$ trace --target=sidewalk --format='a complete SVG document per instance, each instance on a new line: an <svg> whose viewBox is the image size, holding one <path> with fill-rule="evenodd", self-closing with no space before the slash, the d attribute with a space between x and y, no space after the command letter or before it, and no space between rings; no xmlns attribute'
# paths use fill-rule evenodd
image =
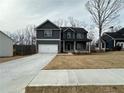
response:
<svg viewBox="0 0 124 93"><path fill-rule="evenodd" d="M86 90L87 89L86 86L90 86L92 90L93 88L91 86L94 86L94 88L99 86L103 87L104 86L112 88L114 86L120 87L119 88L119 90L122 86L122 89L120 90L124 90L124 69L81 69L77 70L42 70L34 80L28 85L26 89L27 91L26 93L37 93L39 92L34 92L35 91L36 88L38 91L38 87L40 89L39 91L43 89L47 88L48 91L50 87L51 88L59 88L60 90L60 86L62 89L62 87L66 87L67 90L67 87L71 87L71 90L75 88L73 87L76 87L76 91L78 86L83 88L84 85ZM84 92L82 91L80 92L73 92L75 93L79 93ZM62 92L57 92L53 91L56 93L64 93ZM32 92L27 92L29 91L31 91L29 90L34 91ZM115 92L114 90L114 93L118 93L120 92ZM51 93L53 92L50 89ZM111 91L107 92L109 93ZM45 93L47 92L42 92ZM85 92L88 93L90 92ZM42 93L41 91L40 93ZM101 91L100 93L102 93Z"/></svg>

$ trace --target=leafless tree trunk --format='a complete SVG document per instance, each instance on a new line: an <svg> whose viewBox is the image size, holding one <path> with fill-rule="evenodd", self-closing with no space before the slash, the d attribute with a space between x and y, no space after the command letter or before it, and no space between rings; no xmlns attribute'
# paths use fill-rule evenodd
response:
<svg viewBox="0 0 124 93"><path fill-rule="evenodd" d="M89 0L86 5L87 9L91 15L94 22L97 26L99 30L99 50L101 50L101 35L105 27L106 27L115 19L119 16L119 11L121 8L122 0Z"/></svg>

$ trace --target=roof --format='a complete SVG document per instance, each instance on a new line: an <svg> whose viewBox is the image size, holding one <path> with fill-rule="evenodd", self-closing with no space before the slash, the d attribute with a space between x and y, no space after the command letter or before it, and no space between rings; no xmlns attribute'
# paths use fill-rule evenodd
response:
<svg viewBox="0 0 124 93"><path fill-rule="evenodd" d="M124 28L123 28L118 31L117 32L117 33L124 34Z"/></svg>
<svg viewBox="0 0 124 93"><path fill-rule="evenodd" d="M48 22L55 26L57 28L59 28L59 26L58 26L49 20L48 19L35 28L36 29L38 29L43 25Z"/></svg>
<svg viewBox="0 0 124 93"><path fill-rule="evenodd" d="M88 33L84 28L76 27L59 27L63 30L65 30L69 28L77 32L81 32Z"/></svg>
<svg viewBox="0 0 124 93"><path fill-rule="evenodd" d="M13 41L12 38L11 38L7 35L1 31L0 32L2 34Z"/></svg>
<svg viewBox="0 0 124 93"><path fill-rule="evenodd" d="M108 35L112 38L117 39L124 39L124 28L121 29L116 32L106 32L104 33Z"/></svg>
<svg viewBox="0 0 124 93"><path fill-rule="evenodd" d="M120 38L124 38L124 34L122 34L115 32L106 32L106 34L115 39Z"/></svg>

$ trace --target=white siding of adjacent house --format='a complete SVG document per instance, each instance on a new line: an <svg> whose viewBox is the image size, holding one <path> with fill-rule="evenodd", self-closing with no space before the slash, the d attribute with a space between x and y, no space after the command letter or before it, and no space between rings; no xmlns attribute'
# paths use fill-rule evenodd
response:
<svg viewBox="0 0 124 93"><path fill-rule="evenodd" d="M0 57L13 56L13 43L11 39L2 33L0 31Z"/></svg>

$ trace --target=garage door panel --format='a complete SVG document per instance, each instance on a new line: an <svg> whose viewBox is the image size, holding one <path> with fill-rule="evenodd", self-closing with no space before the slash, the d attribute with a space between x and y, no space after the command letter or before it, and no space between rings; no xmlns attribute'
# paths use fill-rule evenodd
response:
<svg viewBox="0 0 124 93"><path fill-rule="evenodd" d="M38 47L38 52L41 53L58 53L58 45L56 44L39 44Z"/></svg>

